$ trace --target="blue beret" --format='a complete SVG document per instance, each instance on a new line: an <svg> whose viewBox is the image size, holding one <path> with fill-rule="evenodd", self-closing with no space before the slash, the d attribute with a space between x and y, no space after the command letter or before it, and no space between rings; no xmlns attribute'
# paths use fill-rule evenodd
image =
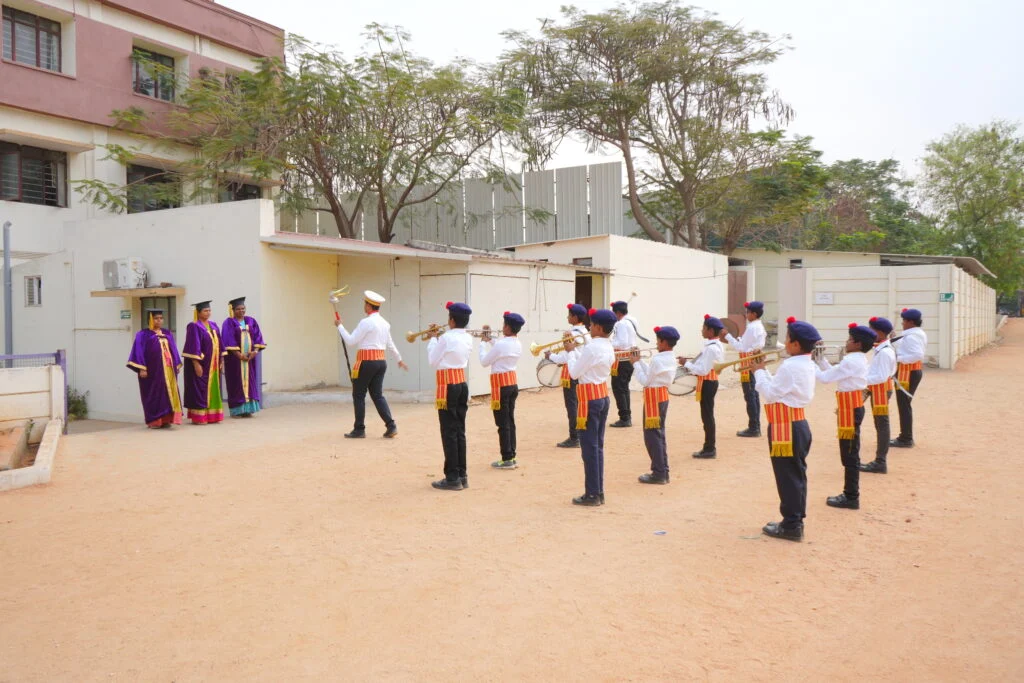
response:
<svg viewBox="0 0 1024 683"><path fill-rule="evenodd" d="M611 304L611 311L626 313L628 310L628 306L627 302L623 301L616 301Z"/></svg>
<svg viewBox="0 0 1024 683"><path fill-rule="evenodd" d="M589 313L591 321L598 324L603 328L611 328L618 320L614 313L612 311L605 309L592 309Z"/></svg>
<svg viewBox="0 0 1024 683"><path fill-rule="evenodd" d="M457 315L471 315L472 309L467 305L463 303L454 303L449 301L445 304L450 314Z"/></svg>
<svg viewBox="0 0 1024 683"><path fill-rule="evenodd" d="M704 319L704 325L712 329L716 330L720 330L724 328L724 325L719 318L705 314Z"/></svg>
<svg viewBox="0 0 1024 683"><path fill-rule="evenodd" d="M869 321L869 326L873 329L881 332L887 335L893 331L893 324L887 319L883 317L872 317Z"/></svg>
<svg viewBox="0 0 1024 683"><path fill-rule="evenodd" d="M757 301L752 301L744 303L744 307L749 311L759 314L763 314L764 308L763 302Z"/></svg>
<svg viewBox="0 0 1024 683"><path fill-rule="evenodd" d="M516 326L523 326L525 323L525 319L520 315L516 313L512 312L506 311L503 315L504 322L511 325Z"/></svg>
<svg viewBox="0 0 1024 683"><path fill-rule="evenodd" d="M854 339L861 342L866 342L873 343L878 339L875 331L868 327L854 323L850 323L849 328L849 335Z"/></svg>
<svg viewBox="0 0 1024 683"><path fill-rule="evenodd" d="M659 327L655 327L654 332L658 338L670 341L677 341L680 339L680 335L676 328L669 326L663 326Z"/></svg>
<svg viewBox="0 0 1024 683"><path fill-rule="evenodd" d="M787 318L788 330L794 339L800 341L814 343L821 341L822 337L814 326L809 323L801 321L797 321L794 317Z"/></svg>
<svg viewBox="0 0 1024 683"><path fill-rule="evenodd" d="M580 319L581 319L588 314L587 308L579 304L568 304L567 308L570 314Z"/></svg>
<svg viewBox="0 0 1024 683"><path fill-rule="evenodd" d="M901 313L901 317L906 320L910 320L914 322L920 323L922 320L922 313L917 309L912 309L904 308Z"/></svg>

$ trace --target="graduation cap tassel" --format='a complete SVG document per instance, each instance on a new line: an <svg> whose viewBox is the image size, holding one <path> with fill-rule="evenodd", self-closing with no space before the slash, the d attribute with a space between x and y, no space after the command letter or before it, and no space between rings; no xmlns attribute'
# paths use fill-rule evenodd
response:
<svg viewBox="0 0 1024 683"><path fill-rule="evenodd" d="M198 307L194 307L193 314L193 322L198 322L198 319L199 311Z"/></svg>
<svg viewBox="0 0 1024 683"><path fill-rule="evenodd" d="M149 313L148 314L148 327L150 330L154 330L154 317L152 312L151 312Z"/></svg>

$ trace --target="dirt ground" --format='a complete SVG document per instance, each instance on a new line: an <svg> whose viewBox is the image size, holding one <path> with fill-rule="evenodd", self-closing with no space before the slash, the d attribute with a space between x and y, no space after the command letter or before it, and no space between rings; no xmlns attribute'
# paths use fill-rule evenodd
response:
<svg viewBox="0 0 1024 683"><path fill-rule="evenodd" d="M399 680L1024 680L1021 405L1024 401L1024 320L1004 327L1004 342L960 363L956 372L927 370L916 403L918 447L891 452L889 475L863 475L861 511L828 509L824 498L842 490L831 390L821 389L808 413L813 432L806 541L800 545L762 537L760 527L779 516L766 443L731 436L742 425L742 398L736 386L719 394L719 458L697 462L688 455L700 445L699 411L692 397L673 400L668 422L673 483L655 488L635 482L648 464L640 429L608 430L605 507L575 508L569 498L582 492L583 472L578 452L553 448L564 432L560 392L524 393L518 407L520 470L491 471L497 439L487 405L470 409L470 490L459 493L432 490L442 464L436 415L428 405L396 405L401 437L391 442L376 437L354 443L340 438L352 423L349 406L288 406L266 411L253 420L152 433L140 426L83 424L62 443L52 484L0 494L0 681ZM863 451L873 454L875 430L868 424Z"/></svg>

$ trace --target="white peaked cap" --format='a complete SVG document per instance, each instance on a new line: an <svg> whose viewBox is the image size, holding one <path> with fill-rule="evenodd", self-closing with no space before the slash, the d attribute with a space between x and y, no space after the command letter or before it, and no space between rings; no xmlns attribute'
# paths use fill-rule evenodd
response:
<svg viewBox="0 0 1024 683"><path fill-rule="evenodd" d="M382 304L386 301L385 297L375 292L367 289L364 293L364 297L366 301L374 305L378 306Z"/></svg>

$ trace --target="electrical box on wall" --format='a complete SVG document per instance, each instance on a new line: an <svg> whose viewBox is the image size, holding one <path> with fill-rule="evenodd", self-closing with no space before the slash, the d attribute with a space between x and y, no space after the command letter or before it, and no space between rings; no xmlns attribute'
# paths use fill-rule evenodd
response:
<svg viewBox="0 0 1024 683"><path fill-rule="evenodd" d="M140 257L126 257L103 262L103 280L105 289L134 289L145 288L148 283L148 272L144 263Z"/></svg>

